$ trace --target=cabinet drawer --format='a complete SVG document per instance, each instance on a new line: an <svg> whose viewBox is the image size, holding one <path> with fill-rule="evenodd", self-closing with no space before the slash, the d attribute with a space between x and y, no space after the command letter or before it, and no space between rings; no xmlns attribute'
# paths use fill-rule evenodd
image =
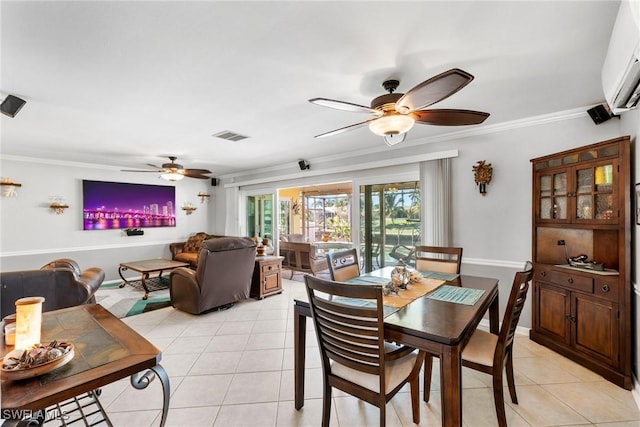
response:
<svg viewBox="0 0 640 427"><path fill-rule="evenodd" d="M611 301L618 301L619 291L619 285L618 276L606 278L599 278L595 279L594 290L594 295L601 298L604 298Z"/></svg>
<svg viewBox="0 0 640 427"><path fill-rule="evenodd" d="M551 283L567 288L589 293L593 293L593 279L589 277L574 275L573 274L543 269L538 274L539 279Z"/></svg>
<svg viewBox="0 0 640 427"><path fill-rule="evenodd" d="M276 272L279 270L279 266L278 263L268 263L270 264L265 264L261 265L261 269L262 273Z"/></svg>

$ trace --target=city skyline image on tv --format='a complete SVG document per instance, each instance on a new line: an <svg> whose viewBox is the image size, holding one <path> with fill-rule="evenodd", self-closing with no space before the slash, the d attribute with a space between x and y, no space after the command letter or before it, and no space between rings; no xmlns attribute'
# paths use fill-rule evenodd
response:
<svg viewBox="0 0 640 427"><path fill-rule="evenodd" d="M176 223L175 210L175 186L169 186L100 181L83 180L83 230L120 229L150 227L175 227Z"/></svg>

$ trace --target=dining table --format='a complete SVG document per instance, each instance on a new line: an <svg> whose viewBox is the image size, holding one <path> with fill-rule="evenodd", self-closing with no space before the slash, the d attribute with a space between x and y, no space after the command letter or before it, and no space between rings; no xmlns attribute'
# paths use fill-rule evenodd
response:
<svg viewBox="0 0 640 427"><path fill-rule="evenodd" d="M394 294L400 299L404 297L402 290L385 298L384 336L387 340L416 348L440 359L440 384L442 425L446 427L462 426L462 351L483 318L488 313L490 332L497 334L499 327L499 315L498 280L493 278L432 272L420 272L421 282L429 288L424 294L400 303L394 303ZM299 410L304 406L304 381L306 333L306 319L311 316L308 299L302 297L294 299L294 380L295 408ZM389 281L394 267L384 267L350 280L351 284L378 284L383 285ZM425 389L425 401L430 394Z"/></svg>

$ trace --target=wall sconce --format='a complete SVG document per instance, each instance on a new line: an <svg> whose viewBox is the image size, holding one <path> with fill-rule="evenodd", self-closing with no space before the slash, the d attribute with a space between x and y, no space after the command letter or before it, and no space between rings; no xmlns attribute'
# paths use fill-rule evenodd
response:
<svg viewBox="0 0 640 427"><path fill-rule="evenodd" d="M181 209L185 211L187 215L190 215L198 208L189 202L186 202L182 207Z"/></svg>
<svg viewBox="0 0 640 427"><path fill-rule="evenodd" d="M479 191L482 196L486 196L486 185L490 183L492 176L492 164L486 164L486 160L482 160L477 162L477 164L473 166L474 178L476 184L479 188Z"/></svg>
<svg viewBox="0 0 640 427"><path fill-rule="evenodd" d="M18 299L15 303L16 309L16 316L15 349L24 350L29 349L35 345L40 343L41 335L42 311L42 305L45 300L43 297L27 297Z"/></svg>
<svg viewBox="0 0 640 427"><path fill-rule="evenodd" d="M17 189L23 185L15 182L10 178L0 178L0 185L2 188L2 197L17 197Z"/></svg>
<svg viewBox="0 0 640 427"><path fill-rule="evenodd" d="M65 209L69 207L66 203L62 197L56 196L55 196L49 206L50 209L57 214L63 214Z"/></svg>
<svg viewBox="0 0 640 427"><path fill-rule="evenodd" d="M210 194L203 192L199 192L197 196L200 197L201 201L201 204L205 202L206 201L207 203L210 199Z"/></svg>

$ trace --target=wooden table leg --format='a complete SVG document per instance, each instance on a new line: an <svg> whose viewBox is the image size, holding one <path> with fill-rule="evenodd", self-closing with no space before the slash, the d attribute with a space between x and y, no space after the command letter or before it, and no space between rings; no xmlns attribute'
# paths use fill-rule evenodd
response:
<svg viewBox="0 0 640 427"><path fill-rule="evenodd" d="M302 408L304 404L304 390L305 368L305 356L306 334L306 315L302 314L297 304L294 308L294 386L295 408L298 410Z"/></svg>
<svg viewBox="0 0 640 427"><path fill-rule="evenodd" d="M462 426L462 376L461 349L457 347L453 347L445 346L440 354L441 401L442 427L458 427Z"/></svg>

